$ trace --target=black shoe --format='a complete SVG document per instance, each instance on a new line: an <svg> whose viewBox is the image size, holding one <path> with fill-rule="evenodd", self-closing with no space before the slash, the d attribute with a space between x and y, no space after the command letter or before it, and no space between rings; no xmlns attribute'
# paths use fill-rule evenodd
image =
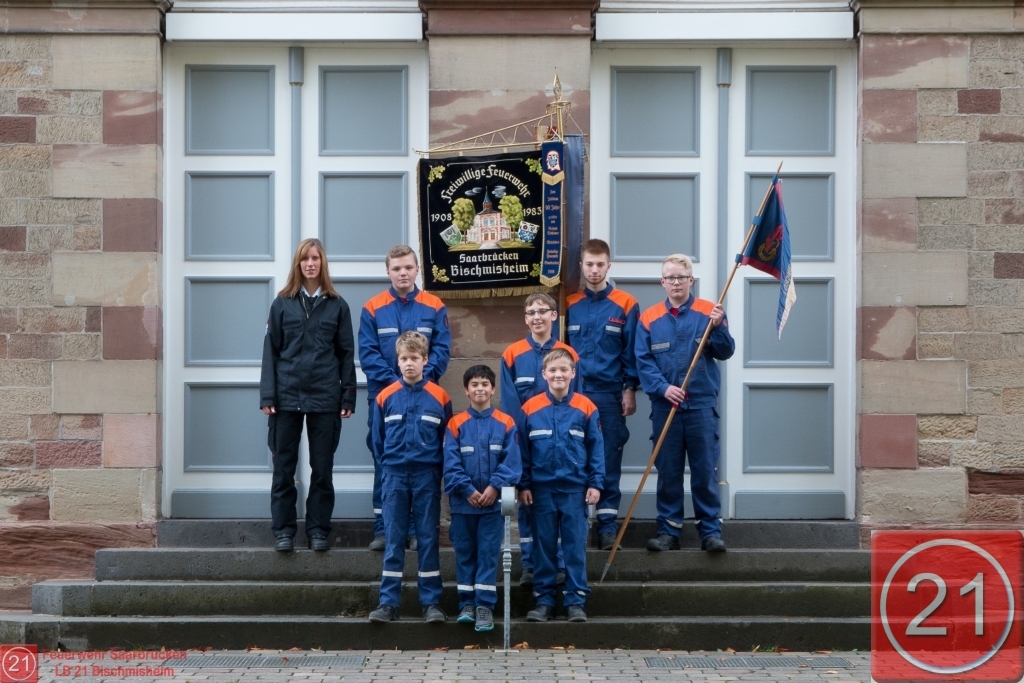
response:
<svg viewBox="0 0 1024 683"><path fill-rule="evenodd" d="M617 535L610 533L604 533L599 535L599 549L603 551L609 551L614 548Z"/></svg>
<svg viewBox="0 0 1024 683"><path fill-rule="evenodd" d="M534 582L534 578L533 571L529 569L524 569L519 579L519 585L532 585Z"/></svg>
<svg viewBox="0 0 1024 683"><path fill-rule="evenodd" d="M708 552L724 552L727 550L726 545L720 537L716 536L711 536L702 540L701 549Z"/></svg>
<svg viewBox="0 0 1024 683"><path fill-rule="evenodd" d="M441 623L446 621L446 614L436 605L430 605L423 608L423 618L426 623Z"/></svg>
<svg viewBox="0 0 1024 683"><path fill-rule="evenodd" d="M378 608L370 612L369 617L369 621L383 623L399 620L399 613L396 607L380 604Z"/></svg>
<svg viewBox="0 0 1024 683"><path fill-rule="evenodd" d="M383 551L385 548L385 538L382 534L381 536L375 536L369 545L369 549L373 551Z"/></svg>
<svg viewBox="0 0 1024 683"><path fill-rule="evenodd" d="M566 581L566 572L563 570L558 570L556 574L556 586L563 586Z"/></svg>
<svg viewBox="0 0 1024 683"><path fill-rule="evenodd" d="M678 537L673 536L666 534L659 534L656 538L648 540L647 549L651 551L659 551L676 550L680 549L680 542Z"/></svg>
<svg viewBox="0 0 1024 683"><path fill-rule="evenodd" d="M457 623L474 623L476 620L476 609L474 605L467 605L462 608L457 620Z"/></svg>
<svg viewBox="0 0 1024 683"><path fill-rule="evenodd" d="M418 541L416 535L409 535L407 538L407 549L414 552L418 550Z"/></svg>
<svg viewBox="0 0 1024 683"><path fill-rule="evenodd" d="M553 618L554 610L552 606L546 605L537 605L537 607L527 613L527 620L531 622L545 622Z"/></svg>
<svg viewBox="0 0 1024 683"><path fill-rule="evenodd" d="M491 609L482 606L476 608L475 625L475 631L480 632L491 631L494 627L493 617Z"/></svg>
<svg viewBox="0 0 1024 683"><path fill-rule="evenodd" d="M313 534L308 537L308 545L309 549L319 552L327 551L331 548L327 536L322 534Z"/></svg>
<svg viewBox="0 0 1024 683"><path fill-rule="evenodd" d="M572 605L567 607L566 612L567 622L587 622L587 616L582 606L578 605Z"/></svg>
<svg viewBox="0 0 1024 683"><path fill-rule="evenodd" d="M285 553L294 551L294 541L292 536L283 535L281 536L277 536L274 547L275 551Z"/></svg>

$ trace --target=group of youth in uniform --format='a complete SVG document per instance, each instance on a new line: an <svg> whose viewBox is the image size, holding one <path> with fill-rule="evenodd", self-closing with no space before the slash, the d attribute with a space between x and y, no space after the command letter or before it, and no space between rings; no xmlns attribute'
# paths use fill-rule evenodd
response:
<svg viewBox="0 0 1024 683"><path fill-rule="evenodd" d="M449 534L455 553L460 622L491 631L497 595L496 577L503 535L500 490L516 486L522 569L520 584L532 584L537 606L526 615L531 622L554 618L558 593L568 622L586 622L588 505L596 506L598 548L611 551L617 538L622 453L629 436L625 418L636 412L635 392L641 387L651 399L652 440L658 438L675 406L674 416L657 459L657 534L646 543L649 551L679 549L684 510L683 472L688 461L696 527L703 551L723 552L717 465L719 457L717 398L721 379L716 363L732 357L735 346L722 305L692 296L692 263L686 255L672 254L661 263L661 281L667 299L641 312L635 297L609 283L610 249L602 239L585 242L580 258L586 288L567 298L567 345L553 336L559 313L555 300L544 292L528 295L525 304L526 337L505 349L500 362L500 383L488 365L472 365L462 377L470 407L454 416L449 395L437 383L448 368L451 337L444 302L416 286L419 267L415 251L403 244L389 250L385 263L391 286L367 302L359 315L358 352L368 389L368 447L374 459L374 538L369 548L384 552L379 606L368 614L371 622L398 620L405 550L417 551L419 598L426 622L442 622L439 535L441 491L449 496L451 515ZM264 345L260 390L261 409L268 417L268 443L274 459L271 508L276 551L292 552L297 531L295 474L302 428L305 422L311 470L304 528L311 550L328 551L334 500L332 469L343 421L356 409L356 347L349 307L332 285L323 244L308 238L298 245L286 285L271 305ZM680 387L707 326L712 330L685 392ZM491 404L500 388L501 411Z"/></svg>

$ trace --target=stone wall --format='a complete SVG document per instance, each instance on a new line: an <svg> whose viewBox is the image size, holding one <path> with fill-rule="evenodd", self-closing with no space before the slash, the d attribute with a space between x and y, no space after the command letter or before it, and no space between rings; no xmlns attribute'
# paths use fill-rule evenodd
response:
<svg viewBox="0 0 1024 683"><path fill-rule="evenodd" d="M1017 525L1022 521L1024 454L1024 79L1024 10L1010 6L972 9L965 3L860 3L860 27L862 204L861 209L861 307L859 311L859 363L860 395L858 511L865 526L910 524Z"/></svg>
<svg viewBox="0 0 1024 683"><path fill-rule="evenodd" d="M160 275L161 158L161 66L160 11L154 2L137 2L116 10L81 8L62 10L40 2L5 9L4 33L0 33L0 544L5 554L0 580L0 607L28 607L32 582L48 578L91 577L96 547L153 545L152 523L160 511L160 409L158 392L161 354Z"/></svg>

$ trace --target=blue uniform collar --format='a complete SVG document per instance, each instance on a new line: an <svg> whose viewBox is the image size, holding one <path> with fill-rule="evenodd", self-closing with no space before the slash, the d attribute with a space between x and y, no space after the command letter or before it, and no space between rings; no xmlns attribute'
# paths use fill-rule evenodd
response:
<svg viewBox="0 0 1024 683"><path fill-rule="evenodd" d="M494 410L493 406L489 407L482 411L478 411L470 405L467 410L472 417L477 418L487 418L492 415Z"/></svg>
<svg viewBox="0 0 1024 683"><path fill-rule="evenodd" d="M687 301L682 305L678 307L678 311L681 313L688 311L692 305L696 297L691 293ZM667 297L664 301L665 310L671 312L673 307L670 300Z"/></svg>
<svg viewBox="0 0 1024 683"><path fill-rule="evenodd" d="M575 392L570 389L564 398L560 400L555 397L551 392L549 388L545 392L552 405L568 404L572 398Z"/></svg>
<svg viewBox="0 0 1024 683"><path fill-rule="evenodd" d="M419 391L423 389L425 385L428 381L425 377L420 381L414 384L409 383L402 377L399 379L404 387L415 391Z"/></svg>
<svg viewBox="0 0 1024 683"><path fill-rule="evenodd" d="M415 284L413 289L407 296L403 297L399 295L393 286L389 286L389 291L395 300L400 302L405 301L410 301L415 300L420 290Z"/></svg>
<svg viewBox="0 0 1024 683"><path fill-rule="evenodd" d="M556 336L553 333L549 340L542 345L535 341L531 334L527 335L526 339L530 345L535 351L546 352L551 350L554 346L557 340Z"/></svg>
<svg viewBox="0 0 1024 683"><path fill-rule="evenodd" d="M584 295L595 300L600 300L606 298L615 287L610 282L606 282L606 287L599 291L595 292L585 286L584 291Z"/></svg>

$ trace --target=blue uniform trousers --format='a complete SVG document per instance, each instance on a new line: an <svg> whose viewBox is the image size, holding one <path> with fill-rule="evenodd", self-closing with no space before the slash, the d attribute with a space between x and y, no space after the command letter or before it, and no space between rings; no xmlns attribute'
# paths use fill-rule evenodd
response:
<svg viewBox="0 0 1024 683"><path fill-rule="evenodd" d="M468 514L452 513L449 536L455 551L456 565L456 576L460 610L466 606L480 606L495 609L497 595L496 578L504 531L503 517L499 510L482 514Z"/></svg>
<svg viewBox="0 0 1024 683"><path fill-rule="evenodd" d="M521 563L524 571L533 571L535 566L534 555L534 549L535 529L533 521L533 514L530 506L518 504L517 509L518 526L520 535ZM565 566L561 544L559 541L557 559L557 566L559 570L564 570Z"/></svg>
<svg viewBox="0 0 1024 683"><path fill-rule="evenodd" d="M587 584L586 569L587 511L584 492L563 493L544 489L534 489L532 511L536 536L534 543L534 593L538 605L555 606L557 565L560 539L565 561L566 581L563 591L563 606L582 605L590 591Z"/></svg>
<svg viewBox="0 0 1024 683"><path fill-rule="evenodd" d="M618 530L617 519L621 497L620 484L623 449L629 438L629 433L621 404L622 396L621 392L609 393L598 393L588 392L584 394L597 406L604 441L605 475L601 496L596 507L596 514L598 523L597 530L598 534L617 534Z"/></svg>
<svg viewBox="0 0 1024 683"><path fill-rule="evenodd" d="M681 409L677 411L656 460L658 473L657 488L657 533L679 537L684 517L684 474L685 460L689 461L691 493L698 534L701 539L721 535L718 465L719 456L718 415L714 408ZM654 401L652 408L653 440L656 444L671 408L665 401Z"/></svg>
<svg viewBox="0 0 1024 683"><path fill-rule="evenodd" d="M400 603L402 578L406 543L410 522L414 523L418 545L418 580L419 598L422 605L435 605L441 601L442 583L439 568L439 527L442 469L438 468L389 468L384 471L382 486L383 515L385 526L385 550L380 595L380 604L398 607Z"/></svg>
<svg viewBox="0 0 1024 683"><path fill-rule="evenodd" d="M385 527L383 519L382 488L382 479L383 469L377 458L373 455L372 440L372 421L375 398L370 398L368 402L368 408L366 446L373 460L374 470L372 502L374 517L374 537L385 536ZM407 536L412 536L417 532L411 519Z"/></svg>

